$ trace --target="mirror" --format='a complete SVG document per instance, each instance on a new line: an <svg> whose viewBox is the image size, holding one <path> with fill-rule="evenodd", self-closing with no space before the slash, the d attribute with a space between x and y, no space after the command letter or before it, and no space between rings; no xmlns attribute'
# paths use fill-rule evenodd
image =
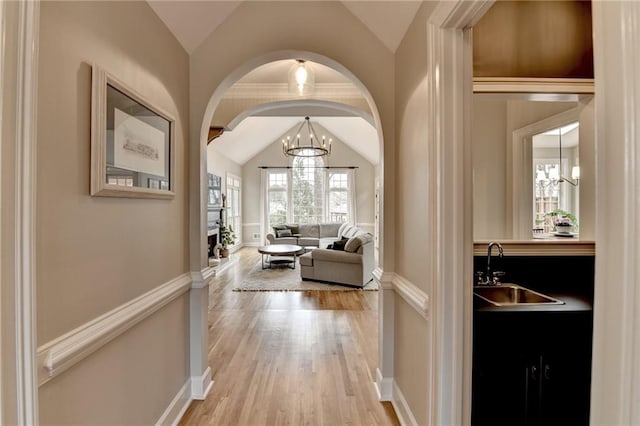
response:
<svg viewBox="0 0 640 426"><path fill-rule="evenodd" d="M501 94L475 93L474 100L472 140L474 240L516 240L577 238L592 240L595 208L594 172L595 168L593 105L593 95L557 94ZM564 215L577 226L566 232L558 232L555 222Z"/></svg>

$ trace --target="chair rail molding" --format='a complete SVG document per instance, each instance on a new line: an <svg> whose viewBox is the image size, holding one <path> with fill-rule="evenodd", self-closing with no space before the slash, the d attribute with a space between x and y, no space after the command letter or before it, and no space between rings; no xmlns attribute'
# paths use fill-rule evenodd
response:
<svg viewBox="0 0 640 426"><path fill-rule="evenodd" d="M39 384L43 385L123 333L175 299L189 291L192 283L191 274L185 273L118 307L85 324L39 347L37 354Z"/></svg>
<svg viewBox="0 0 640 426"><path fill-rule="evenodd" d="M428 319L429 309L429 296L413 283L398 274L394 274L392 281L392 286L395 292L399 294L416 312L426 320Z"/></svg>

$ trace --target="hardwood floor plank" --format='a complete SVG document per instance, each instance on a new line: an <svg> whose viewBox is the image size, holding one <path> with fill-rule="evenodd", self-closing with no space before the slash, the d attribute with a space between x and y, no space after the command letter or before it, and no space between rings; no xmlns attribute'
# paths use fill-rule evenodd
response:
<svg viewBox="0 0 640 426"><path fill-rule="evenodd" d="M206 400L193 402L181 420L183 425L399 425L391 404L378 402L373 383L377 361L377 291L235 292L231 291L260 260L260 256L254 248L244 248L235 255L238 260L213 279L210 288L209 335L209 361L215 383Z"/></svg>

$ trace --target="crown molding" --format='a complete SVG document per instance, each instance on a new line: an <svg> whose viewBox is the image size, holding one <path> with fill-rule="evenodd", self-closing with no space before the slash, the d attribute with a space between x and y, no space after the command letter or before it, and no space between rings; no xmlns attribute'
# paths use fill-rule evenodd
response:
<svg viewBox="0 0 640 426"><path fill-rule="evenodd" d="M475 77L473 80L473 93L524 93L581 94L586 95L595 93L594 79L556 78L519 78L497 77Z"/></svg>
<svg viewBox="0 0 640 426"><path fill-rule="evenodd" d="M287 83L235 83L225 94L224 99L251 99L256 98L279 99L283 100L290 99L358 99L364 99L363 95L357 87L350 83L316 83L314 93L310 96L300 97L289 92Z"/></svg>

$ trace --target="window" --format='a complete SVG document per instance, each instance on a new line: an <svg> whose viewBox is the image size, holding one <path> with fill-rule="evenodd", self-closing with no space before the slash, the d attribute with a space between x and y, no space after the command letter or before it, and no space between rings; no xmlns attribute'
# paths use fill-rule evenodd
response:
<svg viewBox="0 0 640 426"><path fill-rule="evenodd" d="M579 165L579 122L573 122L532 136L533 208L533 229L548 233L554 231L554 225L551 217L546 214L558 209L573 214L577 219L579 211L579 188L569 183L573 168Z"/></svg>
<svg viewBox="0 0 640 426"><path fill-rule="evenodd" d="M111 175L107 176L107 183L116 185L123 186L133 187L133 176L129 175Z"/></svg>
<svg viewBox="0 0 640 426"><path fill-rule="evenodd" d="M227 216L227 225L232 228L236 237L236 242L242 241L242 237L241 233L242 229L241 218L241 179L234 175L227 173L227 185L226 189L227 193L227 208L226 212Z"/></svg>
<svg viewBox="0 0 640 426"><path fill-rule="evenodd" d="M272 169L266 170L264 182L266 195L264 223L267 229L277 224L288 223L309 224L325 222L337 223L342 222L355 222L355 198L352 169L329 169L324 167L324 163L322 157L295 157L290 169Z"/></svg>
<svg viewBox="0 0 640 426"><path fill-rule="evenodd" d="M559 165L558 161L548 160L534 160L534 225L534 229L541 228L546 232L551 232L553 229L553 224L550 217L546 216L547 213L559 208L560 204L560 191L559 184L557 180ZM548 176L555 177L556 181L551 179Z"/></svg>
<svg viewBox="0 0 640 426"><path fill-rule="evenodd" d="M279 224L287 222L288 203L288 177L289 173L285 171L270 171L267 176L267 181L268 203L267 207L268 211L268 226L271 227L276 224Z"/></svg>
<svg viewBox="0 0 640 426"><path fill-rule="evenodd" d="M295 157L293 162L292 171L292 197L293 215L292 219L293 223L304 224L321 223L324 218L323 210L324 198L324 175L325 169L322 168L324 164L323 160L319 157Z"/></svg>
<svg viewBox="0 0 640 426"><path fill-rule="evenodd" d="M329 172L329 182L328 189L329 193L328 200L328 216L329 222L347 222L349 210L349 197L348 172Z"/></svg>

